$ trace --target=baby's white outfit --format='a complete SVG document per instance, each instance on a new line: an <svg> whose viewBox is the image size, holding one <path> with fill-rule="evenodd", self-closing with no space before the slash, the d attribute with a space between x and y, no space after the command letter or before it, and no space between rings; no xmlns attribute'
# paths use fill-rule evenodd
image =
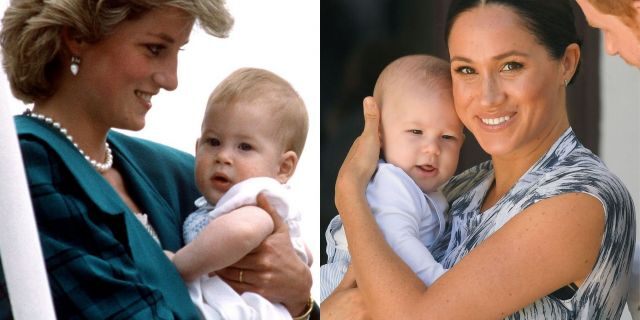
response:
<svg viewBox="0 0 640 320"><path fill-rule="evenodd" d="M216 206L209 204L203 196L195 201L198 209L189 215L185 221L183 228L184 243L192 242L210 221L241 207L249 205L256 205L256 197L261 192L265 195L269 203L278 213L288 225L292 243L296 252L306 264L309 260L299 226L301 215L300 211L293 207L289 188L274 179L265 177L258 177L245 180L233 186L221 197ZM256 293L246 292L241 295L237 294L224 280L217 276L210 277L206 274L199 279L187 284L191 299L199 310L204 319L291 319L289 312L282 304L274 304Z"/></svg>
<svg viewBox="0 0 640 320"><path fill-rule="evenodd" d="M370 207L378 225L383 233L387 242L396 253L417 275L426 285L430 285L446 271L433 257L428 248L438 240L444 232L445 224L444 214L448 208L448 204L443 194L439 190L425 194L411 178L399 167L380 161L376 171L366 190L366 196ZM336 216L331 222L326 233L327 245L328 263L321 267L321 301L325 299L336 287L345 275L350 259L346 238L340 217Z"/></svg>

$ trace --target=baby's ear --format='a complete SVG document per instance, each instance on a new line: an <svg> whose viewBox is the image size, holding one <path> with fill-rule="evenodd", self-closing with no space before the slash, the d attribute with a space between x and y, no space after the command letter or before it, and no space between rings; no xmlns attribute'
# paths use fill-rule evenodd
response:
<svg viewBox="0 0 640 320"><path fill-rule="evenodd" d="M295 171L297 164L298 160L298 156L295 152L290 150L291 151L287 151L281 155L280 164L277 176L278 181L283 184L287 182L291 177Z"/></svg>
<svg viewBox="0 0 640 320"><path fill-rule="evenodd" d="M200 141L200 138L197 138L195 145L195 154L197 154Z"/></svg>

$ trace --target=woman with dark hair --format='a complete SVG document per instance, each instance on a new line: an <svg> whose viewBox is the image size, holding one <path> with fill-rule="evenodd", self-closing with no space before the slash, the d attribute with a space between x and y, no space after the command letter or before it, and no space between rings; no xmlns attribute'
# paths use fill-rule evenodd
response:
<svg viewBox="0 0 640 320"><path fill-rule="evenodd" d="M449 271L427 288L390 249L377 227L364 196L365 187L374 170L379 148L378 128L379 111L371 98L364 99L365 130L352 147L340 171L336 184L336 205L343 221L355 270L322 305L323 319L370 317L378 319L498 319L615 319L620 317L626 301L635 234L634 208L628 191L594 154L580 144L570 126L566 109L566 89L575 75L580 62L580 48L569 0L462 0L453 2L449 10L446 37L450 54L454 101L458 115L492 159L455 176L443 190L451 203L445 238L434 250L434 257Z"/></svg>

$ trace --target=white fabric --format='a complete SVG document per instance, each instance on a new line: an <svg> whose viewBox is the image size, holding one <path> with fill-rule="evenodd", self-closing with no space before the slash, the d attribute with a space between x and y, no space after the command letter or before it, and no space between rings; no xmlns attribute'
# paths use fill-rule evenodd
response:
<svg viewBox="0 0 640 320"><path fill-rule="evenodd" d="M274 304L257 294L253 293L246 293L239 295L218 276L210 277L205 275L198 280L187 284L192 300L205 319L291 319L290 315L284 306L280 304ZM235 185L224 194L218 202L215 209L208 211L209 221L243 206L256 205L256 197L261 192L265 195L269 203L279 214L288 225L292 243L297 254L306 264L309 260L299 225L302 214L292 204L288 187L271 178L262 177L248 179ZM208 207L204 198L196 199L196 205L201 208ZM185 230L185 238L189 238L189 234L194 232ZM188 229L186 221L184 228Z"/></svg>
<svg viewBox="0 0 640 320"><path fill-rule="evenodd" d="M441 192L437 191L426 194L422 192L415 182L401 169L391 164L380 162L376 172L366 191L367 200L374 216L388 243L396 253L417 275L426 285L430 285L446 271L433 257L428 248L443 234L445 224L444 213L448 208L447 201ZM336 247L341 249L347 247L344 228L340 227L333 236L336 243Z"/></svg>
<svg viewBox="0 0 640 320"><path fill-rule="evenodd" d="M374 177L367 187L366 195L373 214L384 235L386 240L399 257L411 268L426 285L430 285L446 271L443 267L437 263L428 249L444 232L445 221L444 213L448 208L447 201L441 192L437 191L425 194L409 176L401 169L391 164L381 162Z"/></svg>
<svg viewBox="0 0 640 320"><path fill-rule="evenodd" d="M225 282L219 276L209 277L205 275L198 280L188 285L188 290L192 300L198 309L203 319L211 320L216 319L225 319L232 320L241 319L245 320L274 319L274 320L285 319L290 320L291 316L285 307L281 304L275 304L270 302L261 296L255 293L247 292L239 295Z"/></svg>
<svg viewBox="0 0 640 320"><path fill-rule="evenodd" d="M341 226L336 231L333 235L333 238L335 242L336 248L337 249L344 250L348 250L348 244L346 236L344 229L341 224Z"/></svg>
<svg viewBox="0 0 640 320"><path fill-rule="evenodd" d="M21 153L13 119L4 95L0 95L0 164L0 222L0 255L14 319L55 319L55 315L39 239ZM0 85L4 91L4 85Z"/></svg>

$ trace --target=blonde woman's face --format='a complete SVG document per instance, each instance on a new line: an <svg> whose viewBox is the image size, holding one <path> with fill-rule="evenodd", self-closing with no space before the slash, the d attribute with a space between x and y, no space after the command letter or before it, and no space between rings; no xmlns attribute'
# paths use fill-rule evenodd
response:
<svg viewBox="0 0 640 320"><path fill-rule="evenodd" d="M587 0L577 0L578 5L580 6L588 22L593 27L602 30L606 52L610 55L619 55L627 63L640 68L640 35L627 25L619 18L613 15L605 14L599 11ZM636 23L640 22L637 18Z"/></svg>
<svg viewBox="0 0 640 320"><path fill-rule="evenodd" d="M119 24L109 36L94 44L85 43L81 45L80 58L80 72L73 79L78 99L91 110L93 119L107 127L113 127L134 130L143 129L145 122L145 115L152 107L152 98L160 89L173 90L177 87L177 75L178 51L187 42L195 19L183 11L175 8L161 7L150 11L138 19L125 21Z"/></svg>

